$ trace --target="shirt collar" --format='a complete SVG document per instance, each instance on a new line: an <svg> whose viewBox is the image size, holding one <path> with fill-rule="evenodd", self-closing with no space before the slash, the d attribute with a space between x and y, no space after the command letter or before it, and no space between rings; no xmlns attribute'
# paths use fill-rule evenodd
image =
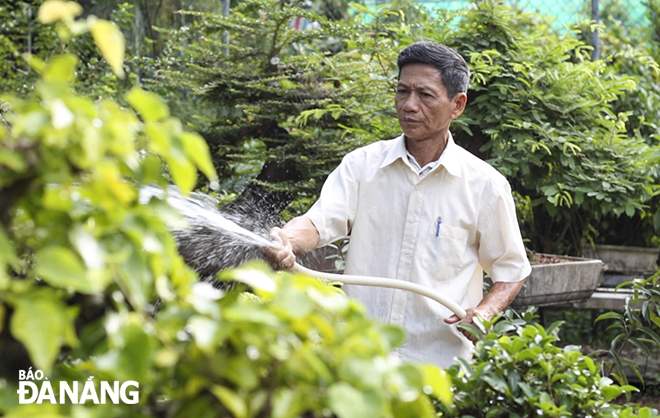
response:
<svg viewBox="0 0 660 418"><path fill-rule="evenodd" d="M442 166L446 169L448 173L457 177L461 177L461 171L459 157L456 153L457 153L459 147L455 142L451 133L452 132L448 132L448 139L447 144L438 161L438 166ZM409 164L407 161L407 152L405 145L404 134L394 139L395 143L393 147L389 151L379 168L383 168L391 164L400 158L404 163ZM437 170L436 166L433 171Z"/></svg>

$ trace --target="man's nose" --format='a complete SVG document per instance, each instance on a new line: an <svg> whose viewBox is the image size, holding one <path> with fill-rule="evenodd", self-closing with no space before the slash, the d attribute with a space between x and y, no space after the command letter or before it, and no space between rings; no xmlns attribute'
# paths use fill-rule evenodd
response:
<svg viewBox="0 0 660 418"><path fill-rule="evenodd" d="M402 109L407 112L417 112L419 109L419 99L416 93L411 93L404 101Z"/></svg>

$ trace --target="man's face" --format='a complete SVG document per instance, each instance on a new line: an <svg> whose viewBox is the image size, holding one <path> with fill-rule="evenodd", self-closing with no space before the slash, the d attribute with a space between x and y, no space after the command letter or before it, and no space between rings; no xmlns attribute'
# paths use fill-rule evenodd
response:
<svg viewBox="0 0 660 418"><path fill-rule="evenodd" d="M418 141L427 140L446 140L447 131L451 121L462 113L465 107L466 97L465 93L459 93L452 99L448 98L447 91L441 80L441 75L438 69L428 64L420 63L410 63L403 66L401 71L395 99L395 103L399 122L405 136L410 140Z"/></svg>

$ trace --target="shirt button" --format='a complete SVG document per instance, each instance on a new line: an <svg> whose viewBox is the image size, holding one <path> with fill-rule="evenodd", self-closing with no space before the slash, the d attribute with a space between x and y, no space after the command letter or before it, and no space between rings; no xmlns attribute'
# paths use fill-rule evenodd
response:
<svg viewBox="0 0 660 418"><path fill-rule="evenodd" d="M410 254L410 250L406 249L407 250L403 250L403 254L405 255L409 255Z"/></svg>

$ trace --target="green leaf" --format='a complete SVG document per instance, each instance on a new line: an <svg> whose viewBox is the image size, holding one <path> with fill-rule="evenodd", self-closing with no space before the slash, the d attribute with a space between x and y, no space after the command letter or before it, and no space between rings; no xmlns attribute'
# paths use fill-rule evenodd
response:
<svg viewBox="0 0 660 418"><path fill-rule="evenodd" d="M659 329L660 327L660 316L658 316L655 312L651 312L651 320Z"/></svg>
<svg viewBox="0 0 660 418"><path fill-rule="evenodd" d="M4 165L12 171L17 172L23 172L27 167L27 165L24 156L17 152L7 149L0 149L0 166Z"/></svg>
<svg viewBox="0 0 660 418"><path fill-rule="evenodd" d="M294 418L299 416L303 406L302 399L303 395L301 391L295 391L285 388L280 388L275 394L273 398L272 418Z"/></svg>
<svg viewBox="0 0 660 418"><path fill-rule="evenodd" d="M65 19L72 19L81 14L83 10L81 6L77 3L72 1L48 0L41 5L38 12L38 18L41 23L46 24L54 23L54 22Z"/></svg>
<svg viewBox="0 0 660 418"><path fill-rule="evenodd" d="M344 382L340 382L332 385L329 389L329 405L332 411L340 418L367 418L380 417L383 412L383 401L379 393L372 391L360 391L349 384Z"/></svg>
<svg viewBox="0 0 660 418"><path fill-rule="evenodd" d="M164 100L157 95L143 90L135 85L125 96L128 103L138 112L145 122L154 121L158 121L169 116L169 110Z"/></svg>
<svg viewBox="0 0 660 418"><path fill-rule="evenodd" d="M608 402L616 398L622 394L623 393L623 389L621 387L617 386L608 386L601 388L601 392L602 392L606 402Z"/></svg>
<svg viewBox="0 0 660 418"><path fill-rule="evenodd" d="M382 330L383 335L386 337L390 345L389 348L399 347L405 342L406 336L406 332L401 328L397 326L390 325L386 325Z"/></svg>
<svg viewBox="0 0 660 418"><path fill-rule="evenodd" d="M18 262L18 258L16 254L15 250L11 242L5 233L3 228L0 228L0 262L9 264L14 266ZM2 264L0 264L0 268L3 268Z"/></svg>
<svg viewBox="0 0 660 418"><path fill-rule="evenodd" d="M281 283L280 288L273 301L274 307L279 308L278 311L281 310L282 314L295 319L302 319L308 316L313 309L314 308L313 303L306 294L296 289L291 280L286 280Z"/></svg>
<svg viewBox="0 0 660 418"><path fill-rule="evenodd" d="M218 322L206 317L199 315L195 315L190 318L188 322L188 326L197 346L203 351L210 353L214 347L214 344L216 340L216 334L218 330Z"/></svg>
<svg viewBox="0 0 660 418"><path fill-rule="evenodd" d="M218 399L232 414L235 418L246 418L248 415L248 411L247 406L243 398L237 394L237 393L226 387L218 385L213 385L210 390Z"/></svg>
<svg viewBox="0 0 660 418"><path fill-rule="evenodd" d="M642 351L646 356L651 357L652 357L652 355L648 347L643 342L638 339L634 337L629 338L629 342Z"/></svg>
<svg viewBox="0 0 660 418"><path fill-rule="evenodd" d="M184 146L184 149L189 159L191 159L200 170L210 179L217 179L217 175L211 159L207 142L198 134L189 132L182 132L180 135L180 139Z"/></svg>
<svg viewBox="0 0 660 418"><path fill-rule="evenodd" d="M422 370L424 377L425 393L426 391L426 385L430 386L431 390L431 394L443 402L447 406L451 405L453 401L453 395L451 391L452 383L450 376L443 370L438 368L437 366L427 365L422 366Z"/></svg>
<svg viewBox="0 0 660 418"><path fill-rule="evenodd" d="M147 384L147 379L152 371L151 366L153 363L156 349L154 341L154 337L145 332L145 328L136 324L137 320L137 314L135 314L134 320L125 322L123 327L115 337L115 344L122 347L121 348L116 369L109 370L118 375L121 380L133 380Z"/></svg>
<svg viewBox="0 0 660 418"><path fill-rule="evenodd" d="M182 193L186 194L194 188L197 177L197 172L195 166L184 156L182 152L174 147L172 147L168 156L166 156L166 161L173 180Z"/></svg>
<svg viewBox="0 0 660 418"><path fill-rule="evenodd" d="M134 247L131 250L130 256L122 266L120 271L120 275L116 279L120 285L121 289L134 308L139 309L143 309L150 299L153 292L153 279L152 272L148 269L148 264L143 253L138 248Z"/></svg>
<svg viewBox="0 0 660 418"><path fill-rule="evenodd" d="M17 300L14 307L15 309L11 319L10 328L12 335L24 345L36 367L46 373L51 372L53 364L59 353L62 345L67 344L72 346L76 344L73 322L64 304L53 291L43 289L35 292L21 295Z"/></svg>
<svg viewBox="0 0 660 418"><path fill-rule="evenodd" d="M618 372L619 373L614 376L616 377L620 384L628 384L628 380L624 369L623 363L619 355L614 351L610 350L610 353L612 356Z"/></svg>
<svg viewBox="0 0 660 418"><path fill-rule="evenodd" d="M95 42L109 66L118 77L123 78L125 74L123 68L123 64L125 52L125 40L118 26L112 22L101 19L92 19L91 16L89 20L91 27L91 32Z"/></svg>
<svg viewBox="0 0 660 418"><path fill-rule="evenodd" d="M76 255L72 251L67 248L59 246L49 246L37 252L34 259L35 265L35 273L45 281L53 286L66 289L71 289L83 293L94 293L102 290L102 286L88 279L87 275L87 271Z"/></svg>
<svg viewBox="0 0 660 418"><path fill-rule="evenodd" d="M646 407L643 407L638 410L639 418L650 418L654 416L655 416L650 408Z"/></svg>
<svg viewBox="0 0 660 418"><path fill-rule="evenodd" d="M44 81L70 82L75 79L75 69L79 62L78 58L70 53L65 55L60 55L55 57L49 62L43 75ZM47 85L49 87L44 87L44 95L53 96L53 98L60 94L59 89L55 89ZM31 122L38 122L36 119Z"/></svg>
<svg viewBox="0 0 660 418"><path fill-rule="evenodd" d="M510 393L510 390L506 381L501 377L493 373L486 373L481 378L493 388L493 389L502 393Z"/></svg>
<svg viewBox="0 0 660 418"><path fill-rule="evenodd" d="M595 323L596 323L602 320L611 319L615 319L619 320L621 319L621 315L614 312L607 312L598 316L594 322Z"/></svg>
<svg viewBox="0 0 660 418"><path fill-rule="evenodd" d="M373 12L365 6L361 4L353 2L354 3L349 3L349 6L363 13L373 16L375 16L374 12Z"/></svg>

